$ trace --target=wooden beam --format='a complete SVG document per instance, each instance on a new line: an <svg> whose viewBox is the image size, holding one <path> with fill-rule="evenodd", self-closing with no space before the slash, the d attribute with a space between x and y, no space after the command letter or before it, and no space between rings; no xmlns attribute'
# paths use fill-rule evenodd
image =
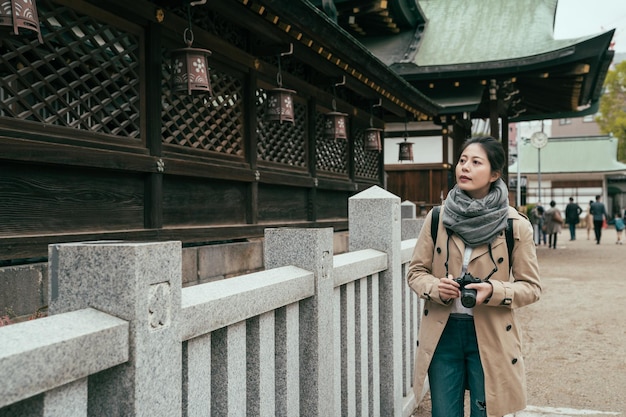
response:
<svg viewBox="0 0 626 417"><path fill-rule="evenodd" d="M68 233L40 236L25 236L0 238L0 260L36 258L48 258L48 244L75 242L98 240L124 240L147 241L180 240L183 245L193 243L208 243L218 241L264 237L265 228L291 227L312 228L331 227L336 231L348 230L348 219L332 219L330 220L286 222L273 222L256 225L221 226L211 227L191 227L156 229L105 231L99 230L80 233Z"/></svg>

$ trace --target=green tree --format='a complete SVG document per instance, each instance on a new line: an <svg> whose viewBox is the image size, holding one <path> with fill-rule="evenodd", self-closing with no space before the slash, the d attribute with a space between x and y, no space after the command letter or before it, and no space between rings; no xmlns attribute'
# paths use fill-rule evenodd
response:
<svg viewBox="0 0 626 417"><path fill-rule="evenodd" d="M626 162L626 61L622 61L616 65L613 70L608 71L604 85L604 92L600 100L600 115L595 118L602 132L606 134L612 133L618 140L618 153L617 157L619 161Z"/></svg>

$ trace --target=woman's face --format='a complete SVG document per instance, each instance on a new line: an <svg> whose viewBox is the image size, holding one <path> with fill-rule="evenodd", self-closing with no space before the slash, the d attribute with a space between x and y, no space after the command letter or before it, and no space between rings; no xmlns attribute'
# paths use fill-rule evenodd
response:
<svg viewBox="0 0 626 417"><path fill-rule="evenodd" d="M467 146L463 151L456 166L456 180L459 188L464 191L471 197L475 199L479 199L485 197L489 192L491 184L500 177L500 173L496 172L492 172L491 166L486 153L481 145L475 143Z"/></svg>

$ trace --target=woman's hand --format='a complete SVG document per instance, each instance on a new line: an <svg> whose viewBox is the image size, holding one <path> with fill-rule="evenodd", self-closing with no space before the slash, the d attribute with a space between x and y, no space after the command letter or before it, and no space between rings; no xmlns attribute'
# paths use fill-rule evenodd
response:
<svg viewBox="0 0 626 417"><path fill-rule="evenodd" d="M460 285L455 281L453 276L449 273L448 277L441 278L438 285L438 289L441 300L445 303L447 303L451 300L460 297ZM493 285L488 281L471 284L467 284L464 288L470 289L474 289L477 291L476 298L476 305L484 304L485 300L490 299L493 293Z"/></svg>
<svg viewBox="0 0 626 417"><path fill-rule="evenodd" d="M441 300L445 303L447 303L451 300L460 297L460 285L455 281L453 276L449 273L448 277L441 278L438 285L438 289Z"/></svg>
<svg viewBox="0 0 626 417"><path fill-rule="evenodd" d="M475 283L466 285L465 288L470 289L474 289L477 291L476 298L476 305L484 304L485 300L490 299L493 293L493 286L489 281L485 281L480 283Z"/></svg>

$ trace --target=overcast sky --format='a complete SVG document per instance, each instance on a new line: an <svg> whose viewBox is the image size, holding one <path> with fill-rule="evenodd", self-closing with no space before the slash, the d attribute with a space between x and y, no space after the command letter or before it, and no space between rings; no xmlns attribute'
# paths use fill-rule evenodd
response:
<svg viewBox="0 0 626 417"><path fill-rule="evenodd" d="M616 30L613 40L615 42L614 49L618 52L626 52L626 0L558 0L557 11L555 25L555 39L571 38L598 33L615 28Z"/></svg>

